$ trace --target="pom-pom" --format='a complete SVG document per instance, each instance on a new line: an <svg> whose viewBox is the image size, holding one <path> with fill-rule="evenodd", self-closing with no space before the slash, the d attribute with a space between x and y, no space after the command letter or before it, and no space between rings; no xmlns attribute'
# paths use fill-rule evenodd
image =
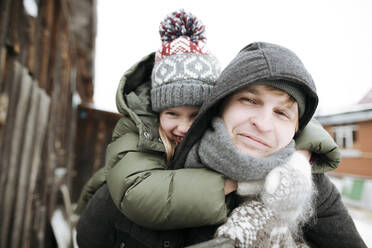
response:
<svg viewBox="0 0 372 248"><path fill-rule="evenodd" d="M205 27L200 20L189 12L186 12L182 9L172 13L165 18L160 24L159 31L161 38L162 42L170 42L182 36L188 37L192 42L197 43L200 41L206 41L205 32Z"/></svg>

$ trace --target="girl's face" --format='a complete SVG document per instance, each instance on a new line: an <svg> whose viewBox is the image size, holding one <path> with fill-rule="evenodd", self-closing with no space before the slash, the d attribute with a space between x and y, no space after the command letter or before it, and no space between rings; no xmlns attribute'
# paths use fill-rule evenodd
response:
<svg viewBox="0 0 372 248"><path fill-rule="evenodd" d="M179 107L170 108L163 110L160 114L160 126L164 131L168 139L172 142L176 143L180 143L186 134L198 113L200 107L190 106L183 106Z"/></svg>

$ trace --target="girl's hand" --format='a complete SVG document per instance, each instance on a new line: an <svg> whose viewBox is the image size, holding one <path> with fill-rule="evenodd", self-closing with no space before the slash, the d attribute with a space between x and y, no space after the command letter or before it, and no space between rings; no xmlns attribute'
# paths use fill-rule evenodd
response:
<svg viewBox="0 0 372 248"><path fill-rule="evenodd" d="M226 179L225 182L224 191L225 195L227 195L237 190L237 182L230 179Z"/></svg>

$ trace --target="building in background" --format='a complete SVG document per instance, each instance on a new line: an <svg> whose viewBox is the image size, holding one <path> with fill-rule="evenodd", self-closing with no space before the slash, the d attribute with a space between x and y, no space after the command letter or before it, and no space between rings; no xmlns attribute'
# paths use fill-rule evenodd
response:
<svg viewBox="0 0 372 248"><path fill-rule="evenodd" d="M329 175L335 176L335 182L338 186L347 203L372 210L372 88L357 104L341 111L326 115L316 117L333 137L340 149L342 158L340 166Z"/></svg>

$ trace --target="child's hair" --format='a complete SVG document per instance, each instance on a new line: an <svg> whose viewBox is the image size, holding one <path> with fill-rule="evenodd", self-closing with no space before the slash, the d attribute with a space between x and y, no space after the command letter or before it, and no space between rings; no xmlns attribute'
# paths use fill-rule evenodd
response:
<svg viewBox="0 0 372 248"><path fill-rule="evenodd" d="M169 140L161 126L159 126L159 134L162 141L164 145L165 149L166 156L168 164L169 164L174 154L177 144Z"/></svg>

